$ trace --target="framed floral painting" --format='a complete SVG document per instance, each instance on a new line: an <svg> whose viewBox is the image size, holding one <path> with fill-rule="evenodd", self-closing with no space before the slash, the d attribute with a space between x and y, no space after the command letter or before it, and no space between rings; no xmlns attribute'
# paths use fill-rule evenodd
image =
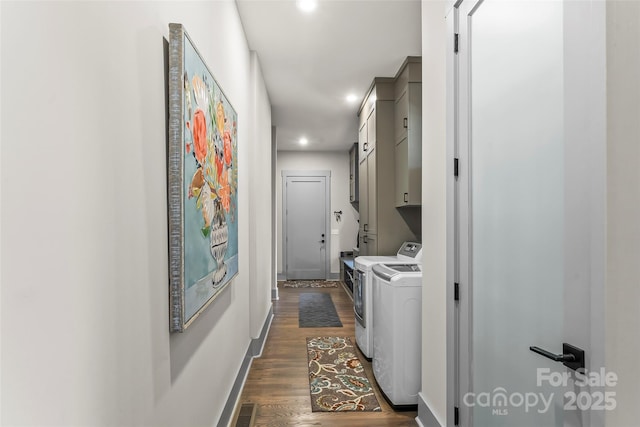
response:
<svg viewBox="0 0 640 427"><path fill-rule="evenodd" d="M181 24L170 24L169 57L169 126L168 181L170 306L170 331L183 332L231 281L238 272L237 167L237 114Z"/></svg>

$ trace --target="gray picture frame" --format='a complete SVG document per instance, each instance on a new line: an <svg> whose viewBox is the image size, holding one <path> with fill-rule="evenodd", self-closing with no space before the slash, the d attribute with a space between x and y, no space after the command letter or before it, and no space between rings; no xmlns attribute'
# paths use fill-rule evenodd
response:
<svg viewBox="0 0 640 427"><path fill-rule="evenodd" d="M198 317L229 284L238 273L237 158L237 114L182 25L171 22L169 26L168 85L169 96L168 177L169 291L170 332L184 332Z"/></svg>

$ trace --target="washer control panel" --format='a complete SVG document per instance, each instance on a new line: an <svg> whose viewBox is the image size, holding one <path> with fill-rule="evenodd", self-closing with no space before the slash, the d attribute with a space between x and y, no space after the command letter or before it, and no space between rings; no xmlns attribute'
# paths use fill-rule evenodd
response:
<svg viewBox="0 0 640 427"><path fill-rule="evenodd" d="M413 259L417 261L421 261L422 255L422 244L414 242L404 242L398 252L398 256L402 256Z"/></svg>

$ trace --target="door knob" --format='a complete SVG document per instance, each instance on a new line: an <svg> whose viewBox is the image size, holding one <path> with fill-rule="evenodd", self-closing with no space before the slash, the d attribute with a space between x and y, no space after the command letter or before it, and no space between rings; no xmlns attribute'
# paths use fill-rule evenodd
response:
<svg viewBox="0 0 640 427"><path fill-rule="evenodd" d="M534 352L557 362L562 362L563 364L571 369L576 370L580 369L584 370L585 367L584 350L567 343L563 343L563 354L555 354L536 346L531 346L529 349Z"/></svg>

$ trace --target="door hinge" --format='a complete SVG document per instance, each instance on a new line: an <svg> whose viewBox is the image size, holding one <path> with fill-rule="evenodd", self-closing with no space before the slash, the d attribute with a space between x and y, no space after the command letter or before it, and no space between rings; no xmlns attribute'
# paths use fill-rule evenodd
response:
<svg viewBox="0 0 640 427"><path fill-rule="evenodd" d="M457 283L454 283L454 299L455 301L459 301L460 296L459 293L459 283L455 282Z"/></svg>
<svg viewBox="0 0 640 427"><path fill-rule="evenodd" d="M454 177L458 177L459 175L459 160L458 158L454 158Z"/></svg>
<svg viewBox="0 0 640 427"><path fill-rule="evenodd" d="M454 425L459 425L459 409L458 407L454 407Z"/></svg>
<svg viewBox="0 0 640 427"><path fill-rule="evenodd" d="M459 50L459 35L460 34L456 33L454 35L454 53L456 53L457 54Z"/></svg>

